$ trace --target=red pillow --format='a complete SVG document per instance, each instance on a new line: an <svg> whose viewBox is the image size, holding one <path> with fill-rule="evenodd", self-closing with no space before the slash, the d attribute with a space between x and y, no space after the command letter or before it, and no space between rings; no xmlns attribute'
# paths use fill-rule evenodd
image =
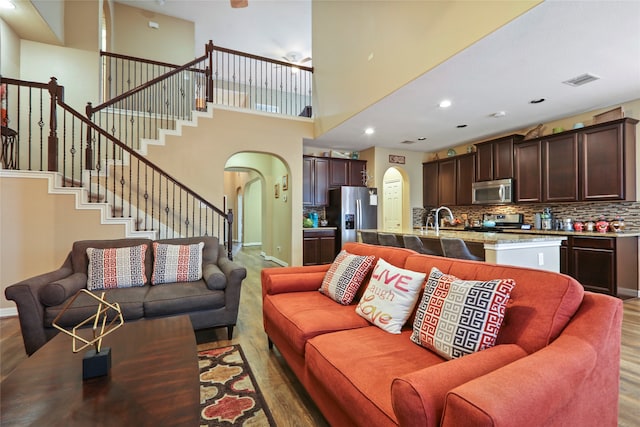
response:
<svg viewBox="0 0 640 427"><path fill-rule="evenodd" d="M350 254L343 249L336 257L332 265L326 273L319 291L342 305L349 305L355 296L362 283L372 268L376 256L361 256Z"/></svg>

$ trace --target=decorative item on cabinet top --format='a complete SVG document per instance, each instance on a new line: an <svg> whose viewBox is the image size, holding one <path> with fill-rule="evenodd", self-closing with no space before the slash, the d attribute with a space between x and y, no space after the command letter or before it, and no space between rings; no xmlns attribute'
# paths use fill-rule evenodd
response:
<svg viewBox="0 0 640 427"><path fill-rule="evenodd" d="M526 133L524 138L525 140L537 138L543 136L543 132L545 128L543 124L539 124L539 125L532 129L527 132Z"/></svg>

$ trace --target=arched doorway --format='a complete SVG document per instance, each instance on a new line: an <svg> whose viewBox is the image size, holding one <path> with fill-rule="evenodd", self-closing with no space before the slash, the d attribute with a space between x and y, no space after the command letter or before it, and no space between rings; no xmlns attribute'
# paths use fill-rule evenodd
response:
<svg viewBox="0 0 640 427"><path fill-rule="evenodd" d="M241 219L238 215L233 226L234 240L242 239L241 244L245 246L259 246L264 257L281 265L289 265L291 261L291 226L292 210L288 195L290 190L288 185L283 186L284 182L288 184L289 168L279 157L269 153L243 152L235 154L228 159L225 166L224 184L225 194L235 195L239 193L243 197L229 197L233 206L228 206L236 213L242 212Z"/></svg>
<svg viewBox="0 0 640 427"><path fill-rule="evenodd" d="M385 171L383 178L383 192L382 201L383 207L382 211L383 219L382 223L385 230L393 232L395 231L399 232L403 230L406 222L405 213L407 211L405 202L406 198L406 182L405 175L401 169L395 167L391 167Z"/></svg>

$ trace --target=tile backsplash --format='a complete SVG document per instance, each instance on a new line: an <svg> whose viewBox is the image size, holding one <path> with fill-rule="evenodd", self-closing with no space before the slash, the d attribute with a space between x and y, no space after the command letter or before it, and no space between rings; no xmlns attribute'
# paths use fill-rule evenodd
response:
<svg viewBox="0 0 640 427"><path fill-rule="evenodd" d="M569 218L583 221L596 220L603 215L608 221L618 216L624 219L626 228L629 229L640 230L640 202L580 202L576 203L542 204L538 203L533 204L516 204L497 206L455 206L450 208L456 217L467 214L470 221L477 220L482 220L482 214L486 213L497 214L512 214L519 213L524 214L524 223L534 224L534 213L540 213L544 208L549 207L555 218ZM424 208L412 208L413 226L419 226L424 212Z"/></svg>

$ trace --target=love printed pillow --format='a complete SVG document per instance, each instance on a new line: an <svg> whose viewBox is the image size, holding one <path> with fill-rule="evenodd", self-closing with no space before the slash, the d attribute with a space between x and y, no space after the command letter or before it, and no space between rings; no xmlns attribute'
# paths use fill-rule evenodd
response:
<svg viewBox="0 0 640 427"><path fill-rule="evenodd" d="M396 267L383 260L379 259L374 269L368 285L356 309L356 313L382 329L393 334L400 334L402 327L407 320L415 305L419 296L420 290L426 274Z"/></svg>

